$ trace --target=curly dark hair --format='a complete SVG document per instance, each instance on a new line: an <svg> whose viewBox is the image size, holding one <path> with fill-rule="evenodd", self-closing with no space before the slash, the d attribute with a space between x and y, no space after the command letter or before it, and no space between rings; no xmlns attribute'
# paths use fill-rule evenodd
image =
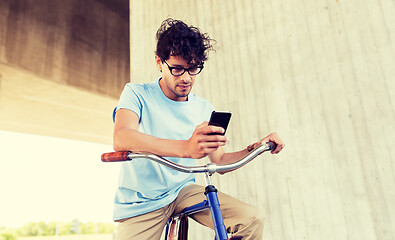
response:
<svg viewBox="0 0 395 240"><path fill-rule="evenodd" d="M190 64L202 65L208 58L208 51L213 50L212 43L216 41L210 38L207 33L202 33L197 27L189 26L180 20L176 20L169 18L162 22L162 23L156 34L157 44L155 54L163 61L168 60L170 56L180 56L186 60Z"/></svg>

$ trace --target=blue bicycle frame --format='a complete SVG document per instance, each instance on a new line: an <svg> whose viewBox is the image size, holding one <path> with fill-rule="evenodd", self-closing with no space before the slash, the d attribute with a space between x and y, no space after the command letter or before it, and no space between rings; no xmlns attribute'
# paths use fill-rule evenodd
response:
<svg viewBox="0 0 395 240"><path fill-rule="evenodd" d="M169 219L166 226L165 236L165 240L168 240L168 236L170 227L175 218L181 219L181 221L186 221L186 217L193 214L209 208L211 213L212 219L214 225L215 235L215 240L227 240L228 237L225 225L223 219L219 201L217 193L217 189L212 185L208 184L205 189L206 200L202 202L186 208L178 215ZM180 236L179 239L182 240L187 238L187 233L183 232L179 233ZM210 175L206 175L206 179L209 179ZM187 222L183 223L187 225Z"/></svg>

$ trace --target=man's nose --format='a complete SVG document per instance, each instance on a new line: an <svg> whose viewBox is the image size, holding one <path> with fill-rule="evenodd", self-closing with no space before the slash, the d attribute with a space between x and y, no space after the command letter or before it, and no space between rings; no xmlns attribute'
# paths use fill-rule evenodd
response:
<svg viewBox="0 0 395 240"><path fill-rule="evenodd" d="M185 71L180 77L182 81L187 82L189 82L191 80L191 76L188 71Z"/></svg>

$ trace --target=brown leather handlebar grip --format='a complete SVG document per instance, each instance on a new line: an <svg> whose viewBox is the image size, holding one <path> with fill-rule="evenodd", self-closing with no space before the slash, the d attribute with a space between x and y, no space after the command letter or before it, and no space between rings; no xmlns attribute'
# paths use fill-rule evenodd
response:
<svg viewBox="0 0 395 240"><path fill-rule="evenodd" d="M117 152L103 153L101 156L101 160L104 162L113 162L126 161L130 160L127 157L130 152L131 151L119 151Z"/></svg>

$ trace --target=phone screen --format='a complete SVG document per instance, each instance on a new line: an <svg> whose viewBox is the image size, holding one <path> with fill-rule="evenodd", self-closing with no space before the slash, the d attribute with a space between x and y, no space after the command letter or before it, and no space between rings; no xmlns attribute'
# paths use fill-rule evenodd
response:
<svg viewBox="0 0 395 240"><path fill-rule="evenodd" d="M217 111L213 111L210 118L209 125L218 126L224 128L225 132L221 135L224 135L228 126L231 117L231 113L229 112ZM208 135L214 135L218 133L216 133L212 133Z"/></svg>

